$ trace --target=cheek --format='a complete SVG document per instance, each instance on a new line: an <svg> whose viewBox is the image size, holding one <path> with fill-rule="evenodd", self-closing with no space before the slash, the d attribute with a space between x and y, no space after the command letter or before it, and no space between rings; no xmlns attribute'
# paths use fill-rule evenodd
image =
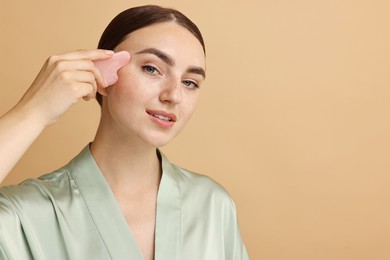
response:
<svg viewBox="0 0 390 260"><path fill-rule="evenodd" d="M118 82L114 85L110 87L109 91L109 95L113 98L118 102L122 102L134 100L138 100L142 94L141 87L142 89L142 84L139 79L135 74L131 66L127 66L119 71L118 72Z"/></svg>
<svg viewBox="0 0 390 260"><path fill-rule="evenodd" d="M191 117L197 106L198 101L199 97L199 94L197 93L191 93L186 99L186 101L182 103L182 109L185 113L187 118L187 120Z"/></svg>
<svg viewBox="0 0 390 260"><path fill-rule="evenodd" d="M149 78L145 75L143 71L138 68L135 64L130 64L125 67L118 72L118 81L114 87L117 87L119 92L127 96L131 96L131 98L149 97L158 94L158 92L161 87L162 82L158 80Z"/></svg>

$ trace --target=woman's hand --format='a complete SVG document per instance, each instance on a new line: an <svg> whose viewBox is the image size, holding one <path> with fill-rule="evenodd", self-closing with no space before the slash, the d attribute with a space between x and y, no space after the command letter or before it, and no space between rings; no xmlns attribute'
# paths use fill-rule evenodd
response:
<svg viewBox="0 0 390 260"><path fill-rule="evenodd" d="M109 58L113 55L113 51L99 50L79 50L49 57L34 81L31 86L14 109L26 111L37 118L45 126L49 125L57 121L59 117L81 98L89 100L95 97L98 85L105 87L107 86L101 74L92 61Z"/></svg>
<svg viewBox="0 0 390 260"><path fill-rule="evenodd" d="M101 74L92 61L109 58L113 55L113 51L97 50L81 50L57 55L51 56L46 62L30 87L16 106L0 118L0 184L6 176L20 159L29 147L47 126L57 121L70 107L73 104L82 98L89 100L95 96L97 90L97 86L105 87L107 86Z"/></svg>

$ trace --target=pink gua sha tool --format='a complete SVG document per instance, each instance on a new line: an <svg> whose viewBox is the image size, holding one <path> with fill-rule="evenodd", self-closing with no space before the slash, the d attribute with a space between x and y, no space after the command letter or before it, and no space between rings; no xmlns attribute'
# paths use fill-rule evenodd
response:
<svg viewBox="0 0 390 260"><path fill-rule="evenodd" d="M121 51L116 53L111 57L107 59L93 61L95 65L100 71L103 77L109 86L115 84L118 80L118 78L117 71L128 64L130 60L130 56L129 52L125 51Z"/></svg>

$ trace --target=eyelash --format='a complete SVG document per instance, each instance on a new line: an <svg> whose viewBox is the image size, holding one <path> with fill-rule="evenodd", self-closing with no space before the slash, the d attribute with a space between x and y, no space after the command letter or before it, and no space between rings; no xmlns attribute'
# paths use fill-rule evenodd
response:
<svg viewBox="0 0 390 260"><path fill-rule="evenodd" d="M146 72L152 75L155 75L154 71L155 72L158 72L160 74L159 70L153 66L149 65L145 65L141 67L143 68L142 69ZM150 72L151 68L153 71L153 72Z"/></svg>
<svg viewBox="0 0 390 260"><path fill-rule="evenodd" d="M142 68L145 72L151 75L156 75L155 72L158 72L156 73L161 74L157 68L151 65L146 65L142 66ZM185 87L190 89L199 88L199 86L196 82L189 80L185 80L181 82ZM191 83L193 85L190 87ZM149 70L153 70L152 72Z"/></svg>
<svg viewBox="0 0 390 260"><path fill-rule="evenodd" d="M192 81L188 80L186 80L182 81L182 82L186 87L191 89L195 88L199 88L199 85L196 83ZM185 83L188 83L194 85L191 87L186 85Z"/></svg>

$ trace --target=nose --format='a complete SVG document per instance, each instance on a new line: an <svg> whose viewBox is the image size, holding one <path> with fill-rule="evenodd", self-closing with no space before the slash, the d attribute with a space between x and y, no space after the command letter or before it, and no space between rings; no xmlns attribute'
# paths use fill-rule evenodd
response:
<svg viewBox="0 0 390 260"><path fill-rule="evenodd" d="M165 103L166 102L177 104L181 103L183 99L183 96L181 82L178 80L174 80L172 79L167 82L163 88L160 95L160 101Z"/></svg>

